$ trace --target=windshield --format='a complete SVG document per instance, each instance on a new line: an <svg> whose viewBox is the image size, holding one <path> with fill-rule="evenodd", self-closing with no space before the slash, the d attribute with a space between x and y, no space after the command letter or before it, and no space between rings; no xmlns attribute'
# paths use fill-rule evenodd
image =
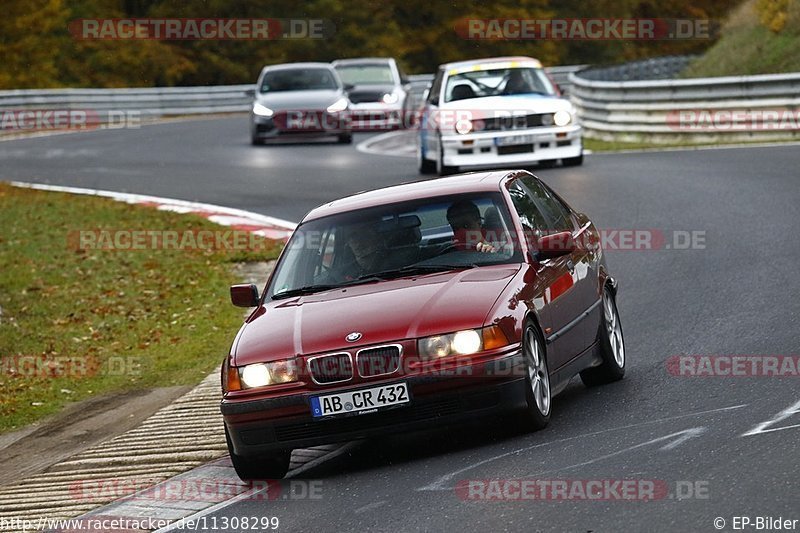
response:
<svg viewBox="0 0 800 533"><path fill-rule="evenodd" d="M539 68L497 68L499 69L470 71L449 76L447 81L445 93L445 102L492 96L505 96L529 94L556 95L555 89L543 70Z"/></svg>
<svg viewBox="0 0 800 533"><path fill-rule="evenodd" d="M348 65L337 66L336 69L344 83L355 85L393 85L395 82L392 70L388 64L379 65L375 64L365 65Z"/></svg>
<svg viewBox="0 0 800 533"><path fill-rule="evenodd" d="M260 93L289 91L312 90L336 90L338 85L334 76L328 69L320 68L310 68L308 69L284 69L269 71L263 77L260 88Z"/></svg>
<svg viewBox="0 0 800 533"><path fill-rule="evenodd" d="M268 297L278 298L297 292L311 292L355 283L373 281L406 275L520 261L521 253L512 240L513 228L500 192L429 198L354 211L310 221L300 226L289 241L267 291Z"/></svg>

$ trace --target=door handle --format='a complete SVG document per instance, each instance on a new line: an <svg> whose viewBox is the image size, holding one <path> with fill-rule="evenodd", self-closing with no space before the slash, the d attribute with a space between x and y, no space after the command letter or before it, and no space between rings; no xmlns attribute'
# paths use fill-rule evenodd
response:
<svg viewBox="0 0 800 533"><path fill-rule="evenodd" d="M573 273L575 269L575 267L574 263L572 259L568 259L566 263L566 265L571 274L572 273Z"/></svg>

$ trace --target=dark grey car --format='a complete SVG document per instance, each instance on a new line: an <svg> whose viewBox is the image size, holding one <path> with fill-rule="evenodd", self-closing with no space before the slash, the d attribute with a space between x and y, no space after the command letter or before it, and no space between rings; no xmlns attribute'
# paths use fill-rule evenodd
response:
<svg viewBox="0 0 800 533"><path fill-rule="evenodd" d="M352 143L352 138L349 111L350 104L341 79L330 64L309 62L274 65L265 67L260 73L256 87L252 92L254 99L250 114L250 132L253 145L260 144L267 140L281 137L298 139L325 136L334 136L342 143Z"/></svg>

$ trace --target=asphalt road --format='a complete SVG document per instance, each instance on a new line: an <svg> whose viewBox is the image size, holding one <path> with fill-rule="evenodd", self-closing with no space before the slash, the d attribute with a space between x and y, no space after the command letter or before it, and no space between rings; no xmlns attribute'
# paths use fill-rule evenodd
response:
<svg viewBox="0 0 800 533"><path fill-rule="evenodd" d="M658 230L671 242L675 231L703 232L705 246L686 249L608 251L608 264L621 284L618 303L626 337L629 373L621 383L589 390L576 381L553 402L554 414L549 428L534 434L518 434L503 420L479 421L466 428L374 440L351 446L348 453L303 474L305 480L321 480L320 498L287 497L276 501L242 500L206 516L207 520L247 516L278 516L281 531L440 531L444 530L537 531L715 531L714 518L725 519L724 531L734 531L734 516L800 518L800 390L798 377L682 377L669 374L666 361L674 355L798 355L800 249L792 235L800 204L800 151L797 146L588 156L584 167L537 172L575 207L588 213L600 228ZM138 130L82 133L0 143L0 178L126 191L210 202L295 220L318 203L361 190L419 178L412 159L359 153L354 147L328 144L251 147L244 118L237 117L148 126ZM468 501L453 489L461 482L487 479L654 480L673 495L654 501ZM772 419L777 421L752 434L755 427Z"/></svg>

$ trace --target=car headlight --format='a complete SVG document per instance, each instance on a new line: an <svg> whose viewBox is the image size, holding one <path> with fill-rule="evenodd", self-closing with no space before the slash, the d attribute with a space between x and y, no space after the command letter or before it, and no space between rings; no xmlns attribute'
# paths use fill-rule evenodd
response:
<svg viewBox="0 0 800 533"><path fill-rule="evenodd" d="M393 104L397 103L399 99L399 95L395 93L388 93L383 95L382 99L383 103L388 104Z"/></svg>
<svg viewBox="0 0 800 533"><path fill-rule="evenodd" d="M267 363L260 363L247 365L238 369L239 375L243 389L255 388L291 382L298 380L298 368L295 360L290 359Z"/></svg>
<svg viewBox="0 0 800 533"><path fill-rule="evenodd" d="M456 122L455 127L456 132L460 134L466 134L471 132L473 128L472 121L467 119L461 119Z"/></svg>
<svg viewBox="0 0 800 533"><path fill-rule="evenodd" d="M335 102L328 107L327 110L328 113L337 113L346 110L348 106L348 100L345 98L341 98Z"/></svg>
<svg viewBox="0 0 800 533"><path fill-rule="evenodd" d="M259 116L268 117L273 116L274 112L269 108L259 103L255 103L253 106L253 113Z"/></svg>
<svg viewBox="0 0 800 533"><path fill-rule="evenodd" d="M572 120L571 114L567 111L563 110L558 110L560 111L555 112L553 116L553 120L556 126L565 126L569 124Z"/></svg>
<svg viewBox="0 0 800 533"><path fill-rule="evenodd" d="M418 340L418 353L424 359L435 359L455 355L470 355L482 351L497 348L508 345L509 341L499 326L494 325L483 328L464 330L448 334L430 336Z"/></svg>

